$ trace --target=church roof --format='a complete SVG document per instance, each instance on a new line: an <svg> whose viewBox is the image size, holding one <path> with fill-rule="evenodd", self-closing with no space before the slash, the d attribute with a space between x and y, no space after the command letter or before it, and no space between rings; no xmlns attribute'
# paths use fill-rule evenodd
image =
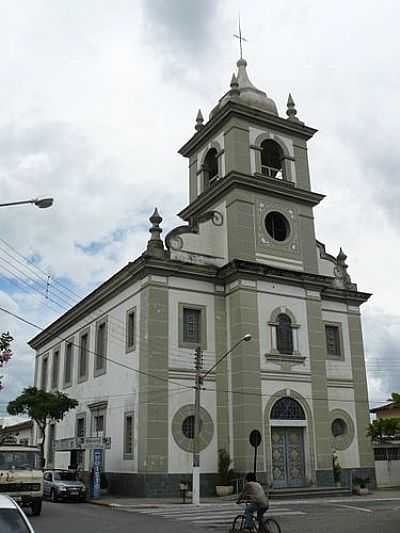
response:
<svg viewBox="0 0 400 533"><path fill-rule="evenodd" d="M237 61L238 70L237 75L233 75L231 83L231 90L226 93L219 101L216 107L214 107L210 114L210 118L229 101L233 99L238 102L251 107L256 108L262 111L278 116L278 111L275 103L272 99L268 97L266 93L256 88L250 80L247 71L247 61L242 58Z"/></svg>

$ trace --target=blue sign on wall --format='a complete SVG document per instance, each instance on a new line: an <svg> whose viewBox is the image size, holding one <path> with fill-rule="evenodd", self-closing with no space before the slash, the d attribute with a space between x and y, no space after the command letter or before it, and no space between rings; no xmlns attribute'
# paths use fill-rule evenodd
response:
<svg viewBox="0 0 400 533"><path fill-rule="evenodd" d="M91 474L91 498L98 498L100 495L100 477L102 461L102 457L103 449L93 449L93 462Z"/></svg>

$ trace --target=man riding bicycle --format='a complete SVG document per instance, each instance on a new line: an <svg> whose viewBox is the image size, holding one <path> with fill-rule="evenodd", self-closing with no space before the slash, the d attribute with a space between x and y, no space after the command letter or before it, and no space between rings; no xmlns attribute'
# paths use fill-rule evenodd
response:
<svg viewBox="0 0 400 533"><path fill-rule="evenodd" d="M252 518L254 513L257 512L257 520L260 521L267 510L269 506L268 498L267 497L262 486L256 481L256 477L254 473L250 472L245 477L246 482L244 488L237 501L238 504L244 502L248 503L245 510L244 515L245 515L244 532L250 532L252 527Z"/></svg>

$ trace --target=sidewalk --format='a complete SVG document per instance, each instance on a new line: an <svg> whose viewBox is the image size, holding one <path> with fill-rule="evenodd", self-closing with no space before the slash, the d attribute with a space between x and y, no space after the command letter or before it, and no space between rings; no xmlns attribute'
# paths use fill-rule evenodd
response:
<svg viewBox="0 0 400 533"><path fill-rule="evenodd" d="M95 500L88 500L88 503L105 506L118 509L125 509L166 508L179 505L186 506L192 506L191 501L187 500L188 503L183 504L181 498L131 498L103 496ZM334 497L329 496L324 498L282 499L280 500L276 499L272 500L272 505L303 504L310 504L334 501L335 502L347 502L352 501L363 502L371 500L400 500L400 488L396 489L377 489L365 496L358 496L358 495ZM201 504L230 504L236 501L236 497L215 497L201 498Z"/></svg>

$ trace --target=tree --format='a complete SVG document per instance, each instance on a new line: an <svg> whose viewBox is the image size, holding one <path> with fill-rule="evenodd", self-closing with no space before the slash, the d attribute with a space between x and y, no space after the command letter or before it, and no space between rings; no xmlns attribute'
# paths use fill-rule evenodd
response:
<svg viewBox="0 0 400 533"><path fill-rule="evenodd" d="M12 356L12 352L10 349L10 343L14 340L12 336L8 333L3 332L0 336L0 369L10 360ZM0 392L4 388L1 381L3 376L0 376Z"/></svg>
<svg viewBox="0 0 400 533"><path fill-rule="evenodd" d="M42 460L44 463L44 445L46 434L47 425L52 420L56 422L61 421L66 413L70 410L78 406L78 401L70 398L66 395L57 391L54 393L44 391L35 387L28 387L23 390L22 394L8 404L7 410L10 415L16 416L25 414L35 421L39 429L41 437L40 447Z"/></svg>
<svg viewBox="0 0 400 533"><path fill-rule="evenodd" d="M389 417L387 418L380 418L375 420L369 424L368 433L372 440L383 441L387 438L393 437L400 432L400 417Z"/></svg>
<svg viewBox="0 0 400 533"><path fill-rule="evenodd" d="M393 392L391 398L388 400L391 401L394 405L396 407L400 407L400 393Z"/></svg>

